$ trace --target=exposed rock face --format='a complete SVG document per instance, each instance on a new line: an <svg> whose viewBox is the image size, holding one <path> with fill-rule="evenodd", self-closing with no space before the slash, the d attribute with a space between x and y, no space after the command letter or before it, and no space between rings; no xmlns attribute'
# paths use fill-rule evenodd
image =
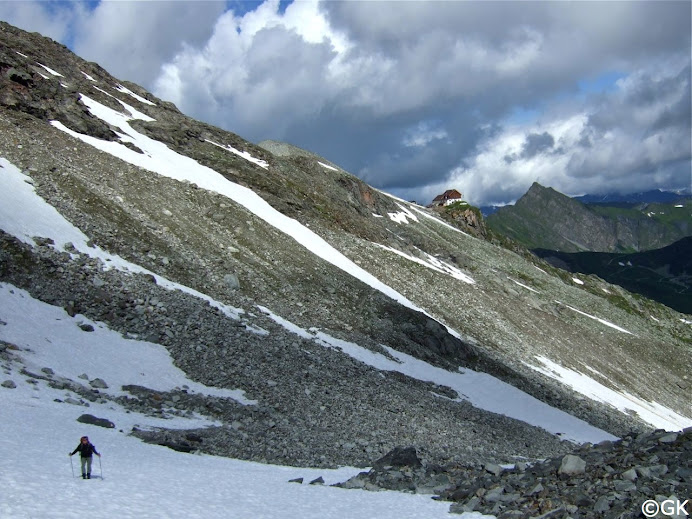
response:
<svg viewBox="0 0 692 519"><path fill-rule="evenodd" d="M484 239L488 239L488 233L485 222L479 210L468 207L458 207L453 204L451 206L434 208L442 217L458 226L462 230L476 237Z"/></svg>
<svg viewBox="0 0 692 519"><path fill-rule="evenodd" d="M487 219L488 226L495 231L508 236L530 249L538 248L568 252L592 251L597 252L627 252L657 249L668 245L690 234L689 218L676 220L671 224L647 216L645 207L628 213L622 212L610 217L597 213L585 205L552 189L534 183L526 194L519 199L515 205L501 208Z"/></svg>

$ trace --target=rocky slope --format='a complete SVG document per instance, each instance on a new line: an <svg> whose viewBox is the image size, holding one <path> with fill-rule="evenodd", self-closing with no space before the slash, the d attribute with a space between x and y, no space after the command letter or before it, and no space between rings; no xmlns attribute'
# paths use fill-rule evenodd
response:
<svg viewBox="0 0 692 519"><path fill-rule="evenodd" d="M564 252L634 252L662 248L692 233L690 208L692 204L689 199L683 199L679 202L654 204L640 204L629 209L609 207L603 205L589 206L535 182L526 194L517 201L515 205L503 207L487 218L487 224L491 229L514 239L529 249L539 248ZM683 207L676 207L681 202Z"/></svg>
<svg viewBox="0 0 692 519"><path fill-rule="evenodd" d="M314 339L319 332L387 356L390 348L454 372L463 367L486 372L618 436L652 427L637 416L585 397L535 368L540 356L595 377L601 384L643 400L661 402L682 415L692 416L689 383L692 330L682 315L590 276L579 283L540 260L525 258L460 231L423 208L382 194L323 158L281 143L251 144L237 135L192 119L136 85L118 81L97 65L86 62L51 40L0 23L0 156L27 173L36 192L90 238L89 243L240 311L232 320L202 298L160 286L152 275L113 270L71 246L36 237L29 244L3 232L0 241L0 280L30 292L34 297L101 322L127 336L162 344L191 379L215 386L241 389L258 404L252 406L188 396L184 391L159 395L133 386L125 403L140 411L183 413L193 410L218 418L224 426L201 431L160 431L145 439L180 447L262 461L303 465L368 464L398 445L414 445L430 462L507 462L521 455L532 460L566 453L574 447L557 436L516 420L475 408L452 390L396 373L378 370ZM412 302L408 307L317 254L241 203L196 183L167 177L104 152L86 142L86 135L146 157L125 133L87 108L87 97L110 110L147 115L127 122L131 130L213 170L235 185L249 187L263 200ZM62 379L54 372L55 384L71 384L87 404L90 398L110 398L82 381ZM17 345L6 345L2 353L16 363ZM283 320L312 333L295 333ZM56 121L82 137L58 128Z"/></svg>
<svg viewBox="0 0 692 519"><path fill-rule="evenodd" d="M681 433L655 432L627 436L616 442L602 442L597 445L585 444L570 454L533 463L523 461L504 467L490 463L479 465L451 465L443 466L426 463L417 456L415 449L396 449L374 463L373 468L337 486L345 488L387 489L435 495L453 502L450 508L451 513L478 512L490 514L500 519L540 517L566 517L579 518L616 517L620 519L656 516L686 517L691 509L688 497L692 491L692 427Z"/></svg>

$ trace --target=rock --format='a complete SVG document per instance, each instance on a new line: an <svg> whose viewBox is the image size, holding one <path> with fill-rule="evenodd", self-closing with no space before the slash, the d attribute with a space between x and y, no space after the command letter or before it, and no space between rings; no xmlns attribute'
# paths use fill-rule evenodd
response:
<svg viewBox="0 0 692 519"><path fill-rule="evenodd" d="M565 475L570 476L579 474L583 474L585 472L586 462L578 456L567 454L569 455L564 456L558 472L561 475Z"/></svg>
<svg viewBox="0 0 692 519"><path fill-rule="evenodd" d="M657 440L661 443L670 443L674 442L677 438L677 433L673 432L674 433L666 434Z"/></svg>
<svg viewBox="0 0 692 519"><path fill-rule="evenodd" d="M98 418L92 415L88 414L82 414L77 420L78 422L101 427L108 428L114 428L115 426L113 422L104 418Z"/></svg>
<svg viewBox="0 0 692 519"><path fill-rule="evenodd" d="M365 487L367 480L366 478L368 474L364 472L357 475L342 483L338 483L336 486L347 489L362 489Z"/></svg>
<svg viewBox="0 0 692 519"><path fill-rule="evenodd" d="M14 381L7 379L9 380L6 380L0 384L3 387L13 389L17 387Z"/></svg>
<svg viewBox="0 0 692 519"><path fill-rule="evenodd" d="M186 433L185 435L185 439L189 440L188 441L200 443L203 442L203 438L201 435L194 433Z"/></svg>
<svg viewBox="0 0 692 519"><path fill-rule="evenodd" d="M493 463L486 463L484 469L488 472L496 476L499 476L503 469L500 465Z"/></svg>
<svg viewBox="0 0 692 519"><path fill-rule="evenodd" d="M229 290L234 291L239 289L240 285L239 280L236 274L231 273L225 274L223 278L225 283Z"/></svg>
<svg viewBox="0 0 692 519"><path fill-rule="evenodd" d="M311 481L310 482L309 484L312 485L322 485L324 484L324 480L321 476Z"/></svg>
<svg viewBox="0 0 692 519"><path fill-rule="evenodd" d="M167 441L163 441L158 443L159 445L167 447L178 452L189 453L194 451L195 449L193 446L186 442Z"/></svg>
<svg viewBox="0 0 692 519"><path fill-rule="evenodd" d="M616 480L613 484L614 489L619 492L631 492L637 489L636 485L632 481L626 480Z"/></svg>
<svg viewBox="0 0 692 519"><path fill-rule="evenodd" d="M100 378L95 378L94 380L90 381L90 385L95 388L100 389L106 389L109 387L108 386L104 380Z"/></svg>
<svg viewBox="0 0 692 519"><path fill-rule="evenodd" d="M575 501L575 505L582 508L592 507L594 505L594 501L590 498L583 494L581 494L576 497Z"/></svg>
<svg viewBox="0 0 692 519"><path fill-rule="evenodd" d="M652 466L648 467L649 473L655 477L660 477L668 473L669 469L669 467L665 464L659 464Z"/></svg>
<svg viewBox="0 0 692 519"><path fill-rule="evenodd" d="M633 481L634 481L638 478L637 474L636 469L632 468L622 473L622 478L626 480Z"/></svg>
<svg viewBox="0 0 692 519"><path fill-rule="evenodd" d="M599 497L594 506L593 511L603 513L611 509L609 497L605 495L600 497Z"/></svg>
<svg viewBox="0 0 692 519"><path fill-rule="evenodd" d="M302 484L303 482L303 478L301 477L297 478L291 479L287 482Z"/></svg>
<svg viewBox="0 0 692 519"><path fill-rule="evenodd" d="M528 495L533 495L538 494L544 490L543 486L539 481L532 489L525 494Z"/></svg>
<svg viewBox="0 0 692 519"><path fill-rule="evenodd" d="M486 493L483 497L484 502L493 503L501 501L504 491L504 487L500 486L492 489Z"/></svg>
<svg viewBox="0 0 692 519"><path fill-rule="evenodd" d="M416 450L414 447L396 447L373 464L373 468L377 469L381 469L388 466L395 467L406 467L417 468L422 466L421 460L418 458Z"/></svg>

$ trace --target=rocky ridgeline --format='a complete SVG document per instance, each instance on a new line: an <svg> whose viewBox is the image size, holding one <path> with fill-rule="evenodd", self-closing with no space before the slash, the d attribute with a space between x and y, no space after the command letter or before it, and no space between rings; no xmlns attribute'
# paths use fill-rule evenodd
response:
<svg viewBox="0 0 692 519"><path fill-rule="evenodd" d="M665 516L687 517L683 514L667 514L692 496L692 427L679 432L658 431L628 435L618 441L583 445L572 453L536 463L518 462L511 469L492 463L468 466L423 464L413 448L398 448L374 463L373 468L337 485L343 488L357 488L371 490L385 489L435 495L437 499L452 501L449 512L458 513L475 511L494 515L500 519L539 517L574 518L629 518L642 517L642 505L649 500L655 500ZM689 513L692 508L688 502L683 509Z"/></svg>

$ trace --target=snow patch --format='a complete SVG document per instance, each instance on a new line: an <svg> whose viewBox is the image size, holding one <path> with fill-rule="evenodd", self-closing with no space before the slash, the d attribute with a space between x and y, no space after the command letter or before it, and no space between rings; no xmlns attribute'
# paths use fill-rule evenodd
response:
<svg viewBox="0 0 692 519"><path fill-rule="evenodd" d="M409 224L409 219L416 222L418 221L418 218L410 211L405 207L400 204L397 204L401 210L397 212L391 212L387 214L393 222L404 224Z"/></svg>
<svg viewBox="0 0 692 519"><path fill-rule="evenodd" d="M61 308L36 300L27 292L0 281L0 299L1 319L5 324L0 327L0 339L20 347L18 354L29 365L36 368L49 367L62 376L76 381L84 372L92 378L104 379L110 388L99 390L115 396L127 394L120 387L134 383L157 391L169 391L186 384L192 391L209 395L231 398L245 405L253 405L257 402L246 397L243 391L209 387L189 379L182 370L174 366L169 354L163 346L145 341L126 339L103 323L95 322L81 315L71 317ZM94 331L84 332L80 325L90 325Z"/></svg>
<svg viewBox="0 0 692 519"><path fill-rule="evenodd" d="M43 68L52 75L55 76L60 77L64 77L62 74L38 62L36 63Z"/></svg>
<svg viewBox="0 0 692 519"><path fill-rule="evenodd" d="M338 171L338 169L332 166L319 161L318 160L318 164L319 164L323 167L330 170L337 171Z"/></svg>
<svg viewBox="0 0 692 519"><path fill-rule="evenodd" d="M607 326L627 334L635 335L625 329L618 326L610 322L592 315L586 313L575 308L560 302L556 300L555 303L562 305L569 309L582 315L597 321Z"/></svg>
<svg viewBox="0 0 692 519"><path fill-rule="evenodd" d="M530 291L535 293L539 293L538 291L531 287L513 279L509 277L508 278L509 280L522 287Z"/></svg>
<svg viewBox="0 0 692 519"><path fill-rule="evenodd" d="M615 390L603 385L584 374L564 367L543 356L535 356L542 366L527 365L536 371L568 385L578 392L593 400L608 404L624 413L635 412L643 420L655 427L673 431L681 430L692 425L692 420L677 413L655 402L649 402L623 391ZM594 372L598 371L589 369Z"/></svg>
<svg viewBox="0 0 692 519"><path fill-rule="evenodd" d="M265 169L268 169L268 163L262 159L258 159L254 157L249 153L245 151L241 151L229 145L222 145L211 140L205 139L205 141L210 143L227 151L229 151L243 158L248 161L257 165Z"/></svg>
<svg viewBox="0 0 692 519"><path fill-rule="evenodd" d="M412 256L393 248L379 244L375 244L380 247L394 253L411 261L417 263L435 271L448 275L465 283L470 284L475 284L475 281L469 276L456 267L442 261L427 253L422 253L427 256L428 260L424 260L418 257Z"/></svg>
<svg viewBox="0 0 692 519"><path fill-rule="evenodd" d="M114 88L119 91L121 92L129 95L135 99L145 104L152 106L156 106L156 104L142 97L123 86L119 84Z"/></svg>

